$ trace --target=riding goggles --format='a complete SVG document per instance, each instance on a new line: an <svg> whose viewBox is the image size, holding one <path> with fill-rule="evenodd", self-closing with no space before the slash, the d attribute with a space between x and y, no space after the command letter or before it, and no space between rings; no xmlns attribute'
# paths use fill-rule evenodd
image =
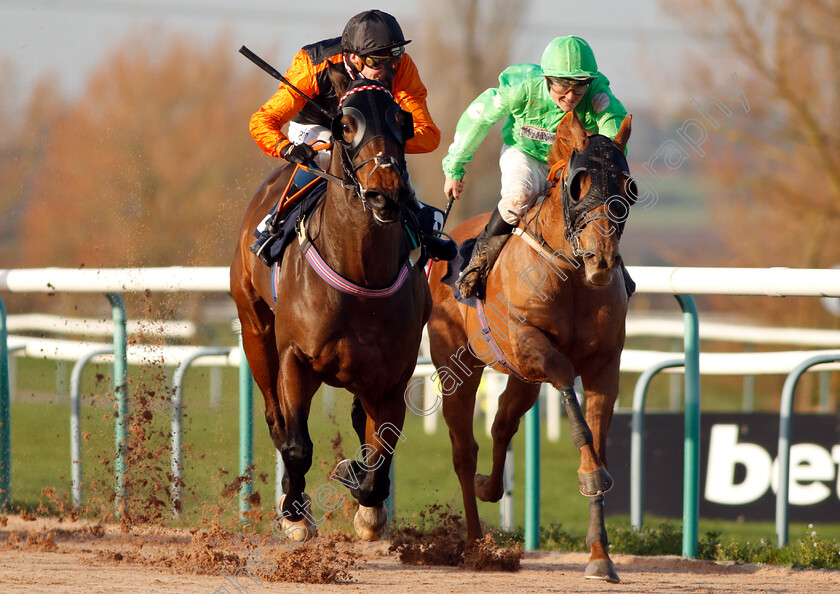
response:
<svg viewBox="0 0 840 594"><path fill-rule="evenodd" d="M571 90L576 97L582 97L588 90L590 82L580 83L580 82L562 78L545 76L550 89L562 96L566 94Z"/></svg>
<svg viewBox="0 0 840 594"><path fill-rule="evenodd" d="M361 58L365 65L374 69L378 69L389 63L395 63L400 60L405 51L405 46L398 46L389 50L388 51L390 55L384 56L372 55L368 55Z"/></svg>

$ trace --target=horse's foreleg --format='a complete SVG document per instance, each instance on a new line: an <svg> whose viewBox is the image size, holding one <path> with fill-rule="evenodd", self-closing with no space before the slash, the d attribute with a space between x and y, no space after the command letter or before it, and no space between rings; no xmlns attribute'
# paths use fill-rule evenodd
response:
<svg viewBox="0 0 840 594"><path fill-rule="evenodd" d="M491 430L493 441L493 460L491 476L475 474L475 485L476 495L483 501L497 502L502 498L504 486L503 482L505 461L509 443L518 429L522 415L533 406L539 394L540 388L539 384L526 383L513 376L509 376L506 388L500 397L498 409Z"/></svg>
<svg viewBox="0 0 840 594"><path fill-rule="evenodd" d="M606 443L614 406L618 391L619 359L616 357L594 370L586 369L582 370L582 376L586 392L586 418L592 431L594 448L601 462L606 466ZM602 494L590 498L589 511L589 525L587 533L586 542L590 549L590 559L585 571L585 577L615 582L620 581L615 567L608 554L608 539L604 516L604 498Z"/></svg>
<svg viewBox="0 0 840 594"><path fill-rule="evenodd" d="M574 445L580 452L580 465L578 469L579 484L581 493L588 496L594 496L605 492L611 488L612 480L593 447L593 435L581 410L574 389L575 370L568 358L558 351L543 332L534 327L522 326L516 335L518 351L517 362L522 373L530 377L545 377L560 393L569 420L571 437Z"/></svg>
<svg viewBox="0 0 840 594"><path fill-rule="evenodd" d="M570 425L570 432L573 445L579 450L581 457L581 463L578 470L579 487L581 494L588 496L600 495L610 490L613 485L613 481L597 453L594 447L594 439L590 428L582 413L573 384L567 384L558 388Z"/></svg>
<svg viewBox="0 0 840 594"><path fill-rule="evenodd" d="M358 437L360 445L364 445L366 433L368 418L363 406L359 397L354 395L351 407L351 420L352 426Z"/></svg>
<svg viewBox="0 0 840 594"><path fill-rule="evenodd" d="M616 583L620 581L614 564L608 555L608 540L604 517L604 495L600 495L590 498L589 507L589 524L585 543L590 547L590 559L585 570L584 578L598 579Z"/></svg>
<svg viewBox="0 0 840 594"><path fill-rule="evenodd" d="M361 398L355 396L351 411L351 419L354 428L359 435L361 444L353 459L340 462L333 477L348 486L352 495L358 500L360 507L354 518L354 527L359 537L367 541L378 540L387 525L387 514L384 503L390 492L390 480L389 473L393 455L398 443L406 439L401 432L405 416L404 385L389 391L376 399L367 399L367 411Z"/></svg>
<svg viewBox="0 0 840 594"><path fill-rule="evenodd" d="M467 526L467 547L481 538L483 534L479 518L475 491L478 445L474 438L473 425L473 418L475 406L475 395L482 375L476 370L450 395L443 396L443 415L449 429L449 434L452 446L453 465L461 486Z"/></svg>
<svg viewBox="0 0 840 594"><path fill-rule="evenodd" d="M304 495L306 473L312 465L313 444L310 438L308 428L308 417L312 398L319 385L318 379L295 356L291 350L287 350L280 354L280 373L278 379L279 402L286 428L284 439L279 449L282 456L286 471L283 480L283 490L285 494L280 503L280 510L284 518L284 526L293 526L304 529L293 534L287 527L287 534L298 540L306 540L314 535L314 527L318 522L314 517L308 497Z"/></svg>

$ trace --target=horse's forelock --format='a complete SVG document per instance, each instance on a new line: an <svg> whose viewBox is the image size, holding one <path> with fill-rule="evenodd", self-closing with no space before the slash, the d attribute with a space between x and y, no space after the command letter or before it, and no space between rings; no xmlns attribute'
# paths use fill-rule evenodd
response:
<svg viewBox="0 0 840 594"><path fill-rule="evenodd" d="M559 162L567 162L572 153L575 149L580 150L586 145L587 134L585 129L574 111L572 111L563 116L557 128L554 142L549 150L548 163L551 166Z"/></svg>

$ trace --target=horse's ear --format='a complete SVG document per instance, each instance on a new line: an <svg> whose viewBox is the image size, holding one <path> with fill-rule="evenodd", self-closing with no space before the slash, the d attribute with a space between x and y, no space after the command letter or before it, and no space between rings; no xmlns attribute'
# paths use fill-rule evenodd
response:
<svg viewBox="0 0 840 594"><path fill-rule="evenodd" d="M334 87L337 97L342 97L350 83L350 78L342 64L331 64L328 68L328 76Z"/></svg>
<svg viewBox="0 0 840 594"><path fill-rule="evenodd" d="M622 152L625 152L627 143L631 133L631 123L632 117L629 113L621 123L619 130L614 138L614 142Z"/></svg>

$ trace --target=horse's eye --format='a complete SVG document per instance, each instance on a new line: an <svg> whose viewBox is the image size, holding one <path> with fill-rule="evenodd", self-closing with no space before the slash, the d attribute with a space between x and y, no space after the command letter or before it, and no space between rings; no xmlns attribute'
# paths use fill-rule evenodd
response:
<svg viewBox="0 0 840 594"><path fill-rule="evenodd" d="M587 178L588 176L585 172L581 172L574 176L571 182L569 190L569 195L572 200L577 201L581 198L584 192L583 191L584 178Z"/></svg>

